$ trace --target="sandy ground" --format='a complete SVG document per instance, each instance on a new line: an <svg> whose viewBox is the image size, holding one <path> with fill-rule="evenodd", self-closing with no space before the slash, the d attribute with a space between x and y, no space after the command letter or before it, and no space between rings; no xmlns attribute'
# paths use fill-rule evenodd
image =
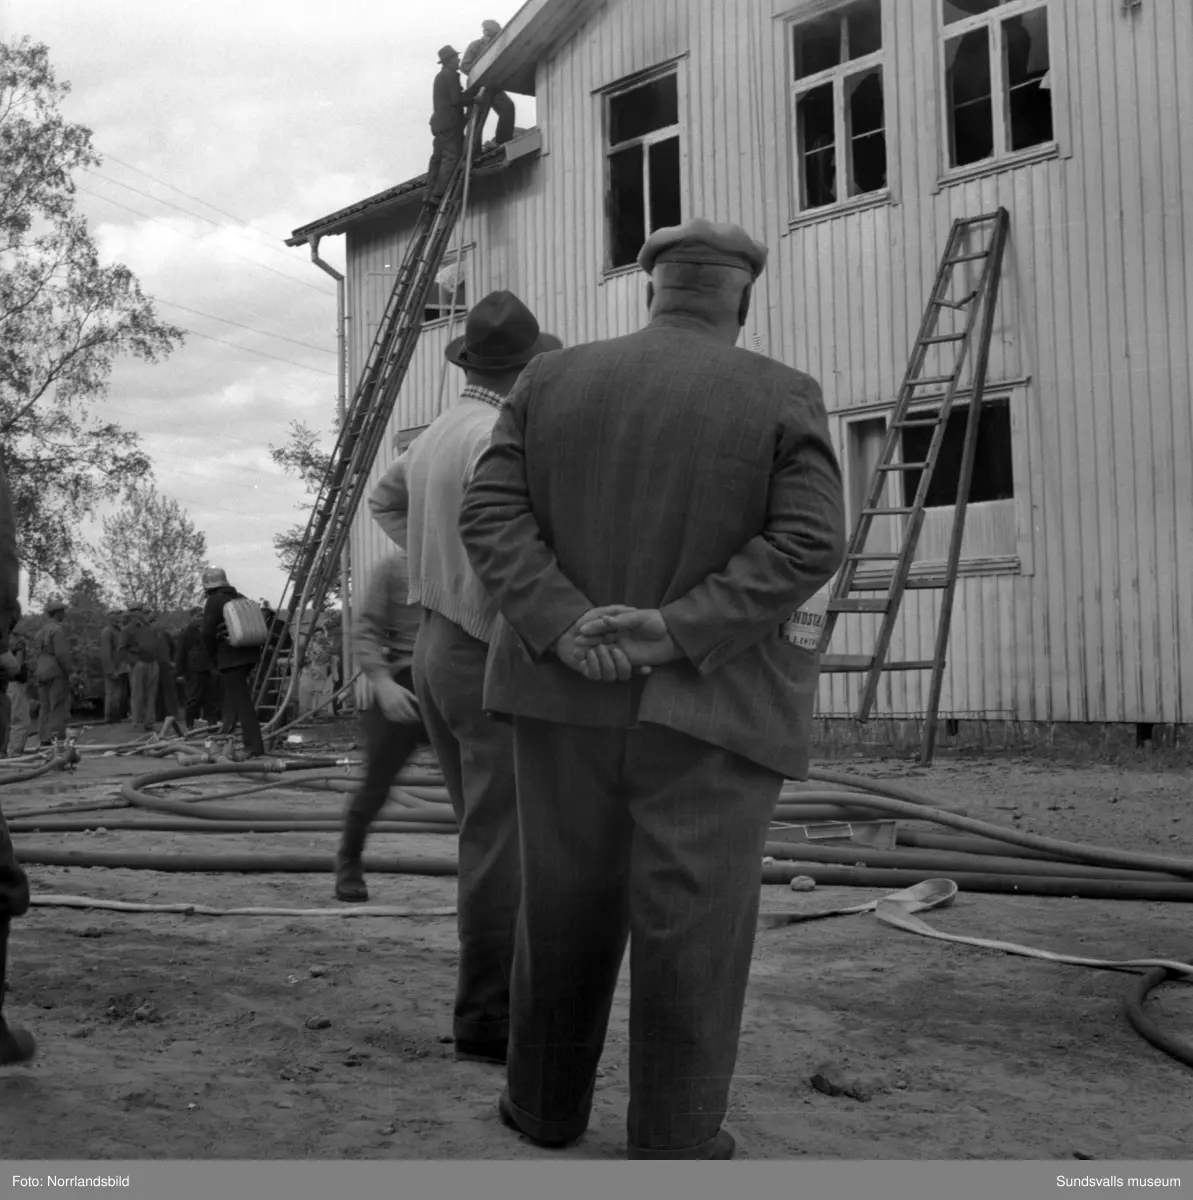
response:
<svg viewBox="0 0 1193 1200"><path fill-rule="evenodd" d="M338 919L139 915L37 908L13 927L7 1016L35 1032L42 1052L33 1065L0 1074L0 1156L12 1159L135 1158L520 1159L547 1155L501 1127L495 1113L501 1070L454 1062L449 1038L455 957L453 917ZM743 1157L841 1159L1180 1159L1193 1157L1193 1071L1147 1045L1122 1018L1128 976L1045 963L917 937L860 914L759 933L729 1118ZM1113 768L973 757L922 768L891 760L828 765L885 776L998 823L1103 845L1189 854L1191 773L1141 762ZM1178 904L1066 900L974 894L928 917L940 929L1099 957L1193 957L1188 908ZM146 871L31 867L34 893L232 906L332 907L330 875L176 875ZM209 852L234 848L332 853L335 834L215 835L110 832L18 835L19 844ZM627 985L622 977L589 1132L564 1158L621 1158L627 1083ZM4 789L6 814L116 795L123 778L155 769L149 760L91 758L78 771ZM375 874L370 880L375 903L433 907L454 904L454 879ZM768 886L763 910L810 909L861 902L883 891L824 887L806 895ZM1151 1006L1167 1029L1193 1038L1193 987L1167 986ZM826 1060L843 1066L872 1091L866 1101L819 1094L808 1079ZM390 835L372 840L375 853L438 857L454 853L450 837ZM307 795L285 801L298 809L339 807L336 797ZM322 733L345 744L350 727L326 725Z"/></svg>

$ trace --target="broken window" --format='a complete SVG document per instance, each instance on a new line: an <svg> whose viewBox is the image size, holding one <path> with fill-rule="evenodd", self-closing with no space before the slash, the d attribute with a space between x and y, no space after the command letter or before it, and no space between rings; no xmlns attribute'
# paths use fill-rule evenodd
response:
<svg viewBox="0 0 1193 1200"><path fill-rule="evenodd" d="M645 82L613 93L606 100L606 190L609 270L634 264L649 234L660 228L682 223L682 197L678 78L674 70Z"/></svg>
<svg viewBox="0 0 1193 1200"><path fill-rule="evenodd" d="M979 422L973 470L968 503L976 503L1012 499L1014 494L1010 400L1006 397L983 400ZM943 442L928 490L926 508L945 507L956 504L969 404L952 406L945 429ZM933 434L933 427L907 427L901 431L901 458L904 463L925 462ZM901 471L904 481L904 505L911 506L914 502L922 471ZM914 410L916 419L933 415L932 410Z"/></svg>
<svg viewBox="0 0 1193 1200"><path fill-rule="evenodd" d="M887 187L887 167L882 57L882 0L855 0L818 17L793 25L793 99L796 131L797 195L800 210L818 209L854 197L881 191Z"/></svg>
<svg viewBox="0 0 1193 1200"><path fill-rule="evenodd" d="M948 122L948 166L957 167L1000 158L1054 141L1053 115L1049 82L1050 63L1047 3L1026 4L1024 0L943 0L945 105Z"/></svg>
<svg viewBox="0 0 1193 1200"><path fill-rule="evenodd" d="M439 272L428 293L424 308L424 324L446 319L454 315L457 321L462 321L467 314L465 276L463 265L450 260Z"/></svg>

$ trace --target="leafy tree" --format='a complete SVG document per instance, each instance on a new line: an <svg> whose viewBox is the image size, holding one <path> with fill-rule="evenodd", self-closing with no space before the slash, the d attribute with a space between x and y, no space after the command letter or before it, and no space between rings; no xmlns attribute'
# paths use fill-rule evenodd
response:
<svg viewBox="0 0 1193 1200"><path fill-rule="evenodd" d="M332 455L320 448L318 434L302 421L291 421L289 439L280 447L270 445L271 458L288 473L301 479L309 496L316 497L330 468ZM303 523L273 536L273 542L280 564L288 574L293 570L305 537L307 525ZM333 603L340 601L342 580L337 562L328 591L328 600ZM301 511L309 513L314 506L312 500L299 505Z"/></svg>
<svg viewBox="0 0 1193 1200"><path fill-rule="evenodd" d="M201 597L201 575L207 556L206 536L197 529L187 513L177 502L146 485L135 485L120 511L102 521L103 536L95 555L116 594L126 606L142 602L155 612L186 609Z"/></svg>
<svg viewBox="0 0 1193 1200"><path fill-rule="evenodd" d="M151 464L134 433L93 413L94 404L105 396L114 360L130 354L147 362L156 362L182 342L182 330L159 321L133 273L124 264L102 264L84 219L75 211L73 171L101 164L87 127L65 121L59 107L70 86L55 77L46 46L24 38L0 44L0 456L9 476L17 516L19 551L32 594L43 595L48 582L63 583L73 575L80 549L80 520L151 474Z"/></svg>

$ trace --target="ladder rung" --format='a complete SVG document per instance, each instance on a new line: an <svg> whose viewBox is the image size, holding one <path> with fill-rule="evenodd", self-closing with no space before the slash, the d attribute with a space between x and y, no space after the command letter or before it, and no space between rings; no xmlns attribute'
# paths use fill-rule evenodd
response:
<svg viewBox="0 0 1193 1200"><path fill-rule="evenodd" d="M990 252L988 248L987 250L957 256L945 259L945 265L953 265L988 257Z"/></svg>
<svg viewBox="0 0 1193 1200"><path fill-rule="evenodd" d="M931 417L911 418L906 418L893 422L897 427L905 428L928 427L939 425L941 422L939 415Z"/></svg>
<svg viewBox="0 0 1193 1200"><path fill-rule="evenodd" d="M931 303L936 306L960 310L973 301L978 296L978 291L976 290L957 301L952 301L941 299L934 299Z"/></svg>
<svg viewBox="0 0 1193 1200"><path fill-rule="evenodd" d="M954 375L941 375L924 377L914 380L909 380L905 386L910 387L917 387L932 384L945 384L950 383L954 380Z"/></svg>
<svg viewBox="0 0 1193 1200"><path fill-rule="evenodd" d="M870 670L874 658L869 655L854 655L837 654L833 655L822 655L820 662L821 671L852 672L862 672Z"/></svg>
<svg viewBox="0 0 1193 1200"><path fill-rule="evenodd" d="M921 339L921 344L936 344L963 340L966 336L965 332L940 335L935 335L927 337Z"/></svg>
<svg viewBox="0 0 1193 1200"><path fill-rule="evenodd" d="M997 220L1001 215L1000 210L967 218L959 218L955 224L966 227L974 225L986 223Z"/></svg>
<svg viewBox="0 0 1193 1200"><path fill-rule="evenodd" d="M936 664L933 660L923 660L921 661L903 661L889 662L883 665L881 669L884 671L899 671L926 670L934 668Z"/></svg>
<svg viewBox="0 0 1193 1200"><path fill-rule="evenodd" d="M847 554L846 558L856 561L899 561L903 556L902 552L875 552L873 553L859 553Z"/></svg>
<svg viewBox="0 0 1193 1200"><path fill-rule="evenodd" d="M885 516L908 515L915 511L912 507L880 507L878 508L868 508L862 510L862 515L873 516Z"/></svg>
<svg viewBox="0 0 1193 1200"><path fill-rule="evenodd" d="M889 607L890 599L872 600L845 598L838 600L830 600L827 607L829 612L854 613L885 613Z"/></svg>
<svg viewBox="0 0 1193 1200"><path fill-rule="evenodd" d="M914 463L902 463L880 464L876 469L880 471L906 471L923 469L930 465L926 462L916 462Z"/></svg>

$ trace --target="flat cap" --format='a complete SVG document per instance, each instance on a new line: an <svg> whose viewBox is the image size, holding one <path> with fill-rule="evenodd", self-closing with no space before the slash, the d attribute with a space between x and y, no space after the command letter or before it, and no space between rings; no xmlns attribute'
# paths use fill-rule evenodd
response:
<svg viewBox="0 0 1193 1200"><path fill-rule="evenodd" d="M683 225L660 228L648 238L639 255L638 263L647 274L651 273L656 265L667 262L682 262L706 265L732 266L748 271L754 280L761 274L766 264L768 249L739 226L731 223L715 223L703 218L694 218Z"/></svg>

